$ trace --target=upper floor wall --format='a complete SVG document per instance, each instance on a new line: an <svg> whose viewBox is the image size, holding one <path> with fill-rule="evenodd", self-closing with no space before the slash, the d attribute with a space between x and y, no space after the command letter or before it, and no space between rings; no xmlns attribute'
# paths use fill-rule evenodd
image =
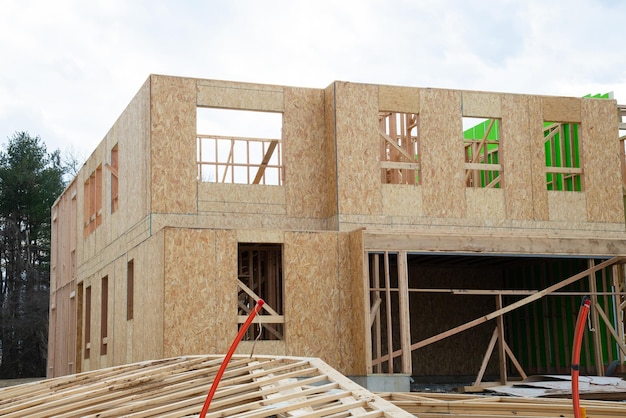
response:
<svg viewBox="0 0 626 418"><path fill-rule="evenodd" d="M443 226L485 232L504 227L507 231L554 233L565 230L594 234L598 231L624 233L624 209L620 180L621 166L616 109L614 100L536 96L333 82L325 90L151 75L79 172L73 186L58 200L54 211L72 211L76 230L67 234L78 267L109 249L111 258L164 226L246 229L311 230L351 230L357 228L433 229ZM198 130L197 114L201 107L278 113L282 117L280 137L271 139L222 137ZM243 162L233 157L234 144L226 158L201 150L202 137L250 145L253 141L264 142L260 157L249 150ZM464 139L465 118L483 118L498 134L497 139ZM249 168L248 184L235 184L222 174L241 166ZM575 127L575 140L555 142L549 138L567 134L549 131L557 126ZM551 153L573 152L576 161L555 166L548 162ZM570 190L550 185L550 178L572 178L578 185ZM263 171L277 169L281 178L275 185L262 184ZM204 179L201 166L206 163L217 169L214 179ZM489 172L490 184L471 181Z"/></svg>
<svg viewBox="0 0 626 418"><path fill-rule="evenodd" d="M338 225L347 230L362 226L377 228L419 228L445 225L457 228L490 229L501 228L550 233L558 231L624 231L624 211L620 175L621 165L615 100L551 97L359 84L336 82L327 91L332 90L335 101L334 111L337 164ZM497 139L488 144L486 132L482 140L484 148L495 146L498 160L487 161L486 152L469 155L468 147L478 145L474 150L480 150L481 137L471 143L464 136L464 121L469 119L495 121L498 131ZM496 174L497 180L489 184L472 184L469 179L473 172ZM382 120L390 114L404 115L393 129ZM409 173L405 178L395 182L388 177L396 172ZM406 127L415 127L402 138L401 130L410 131ZM562 185L573 178L574 186ZM567 129L575 131L570 140ZM398 158L389 158L394 152Z"/></svg>

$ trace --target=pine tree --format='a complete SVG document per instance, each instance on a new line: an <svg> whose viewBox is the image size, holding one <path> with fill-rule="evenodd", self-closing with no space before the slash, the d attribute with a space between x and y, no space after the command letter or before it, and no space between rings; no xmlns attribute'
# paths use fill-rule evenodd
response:
<svg viewBox="0 0 626 418"><path fill-rule="evenodd" d="M5 150L0 153L0 378L13 378L45 376L46 370L50 265L50 231L51 227L50 208L63 189L63 170L59 151L48 153L45 146L39 137L32 137L26 132L17 132L10 138Z"/></svg>

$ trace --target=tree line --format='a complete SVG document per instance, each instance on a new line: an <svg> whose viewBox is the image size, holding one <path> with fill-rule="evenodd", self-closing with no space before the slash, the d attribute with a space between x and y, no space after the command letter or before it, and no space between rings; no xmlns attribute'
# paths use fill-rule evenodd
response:
<svg viewBox="0 0 626 418"><path fill-rule="evenodd" d="M60 150L49 152L39 136L34 137L25 132L16 132L0 152L0 378L14 378L46 376L49 296L50 290L51 206L66 186L64 177L71 168L62 158Z"/></svg>

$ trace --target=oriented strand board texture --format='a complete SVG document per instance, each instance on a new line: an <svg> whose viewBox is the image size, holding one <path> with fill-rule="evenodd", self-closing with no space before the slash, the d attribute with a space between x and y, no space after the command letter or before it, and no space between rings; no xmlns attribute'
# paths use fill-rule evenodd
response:
<svg viewBox="0 0 626 418"><path fill-rule="evenodd" d="M296 218L328 218L332 213L332 208L327 203L334 194L334 179L329 179L327 165L335 162L323 157L327 146L326 142L324 120L324 91L317 89L285 88L285 110L283 116L283 127L285 182L288 216Z"/></svg>
<svg viewBox="0 0 626 418"><path fill-rule="evenodd" d="M551 221L583 222L587 222L587 197L586 193L562 191L548 191L548 195L549 217Z"/></svg>
<svg viewBox="0 0 626 418"><path fill-rule="evenodd" d="M419 113L420 107L419 94L420 90L417 88L394 86L389 86L381 85L379 88L379 111L389 111L405 113Z"/></svg>
<svg viewBox="0 0 626 418"><path fill-rule="evenodd" d="M164 358L164 317L166 313L164 306L164 263L165 259L164 246L164 232L160 231L155 234L146 242L137 248L135 254L135 307L133 323L133 338L132 357L133 361Z"/></svg>
<svg viewBox="0 0 626 418"><path fill-rule="evenodd" d="M532 174L531 185L532 189L533 209L533 220L539 221L548 220L549 216L547 193L545 162L545 155L543 130L544 116L542 110L542 101L540 97L533 96L529 96L528 100L529 116L530 138L530 146L531 152L530 167Z"/></svg>
<svg viewBox="0 0 626 418"><path fill-rule="evenodd" d="M621 193L621 180L619 175L621 164L619 157L619 148L620 142L616 140L617 122L615 115L615 100L585 99L582 103L582 156L584 171L584 186L587 197L588 220L592 222L607 222L624 223L624 206Z"/></svg>
<svg viewBox="0 0 626 418"><path fill-rule="evenodd" d="M366 346L367 342L364 337L367 326L365 322L365 309L370 308L365 306L364 271L363 256L364 258L363 237L363 230L356 230L346 234L339 234L339 244L341 249L340 268L340 297L342 308L342 317L349 319L350 323L345 325L342 335L344 339L341 348L342 362L340 368L345 375L366 375ZM344 251L347 247L349 252Z"/></svg>
<svg viewBox="0 0 626 418"><path fill-rule="evenodd" d="M544 120L552 122L581 122L581 103L583 99L568 97L543 97L542 99L543 112Z"/></svg>
<svg viewBox="0 0 626 418"><path fill-rule="evenodd" d="M247 110L261 111L282 112L284 109L284 87L280 86L229 82L209 80L197 80L197 105L203 107L225 108Z"/></svg>
<svg viewBox="0 0 626 418"><path fill-rule="evenodd" d="M466 91L462 91L462 96L463 116L468 117L502 118L502 103L503 95L496 93Z"/></svg>
<svg viewBox="0 0 626 418"><path fill-rule="evenodd" d="M533 219L533 160L534 155L531 151L531 132L529 128L529 96L507 94L502 97L502 152L501 162L503 169L503 180L501 185L505 194L506 215L508 219L531 220Z"/></svg>
<svg viewBox="0 0 626 418"><path fill-rule="evenodd" d="M286 215L286 197L285 188L280 186L208 183L198 183L198 211L201 215L203 213L230 214L253 214L276 215L282 216ZM241 224L240 227L249 227L250 225Z"/></svg>
<svg viewBox="0 0 626 418"><path fill-rule="evenodd" d="M227 295L218 295L216 259L216 242L215 231L195 229L180 229L166 228L165 233L164 313L164 353L166 357L215 351L216 345L216 324L222 323L218 315L219 310L216 304L217 300ZM219 328L224 328L225 323ZM235 312L234 306L231 312Z"/></svg>
<svg viewBox="0 0 626 418"><path fill-rule="evenodd" d="M337 173L337 164L334 163L337 159L336 124L335 101L335 84L333 83L324 90L324 112L325 134L325 143L324 152L321 157L330 163L325 164L325 175L328 182L328 188L333 191L327 197L326 207L329 218L329 222L328 229L339 230L338 219L337 193L336 192L338 184Z"/></svg>
<svg viewBox="0 0 626 418"><path fill-rule="evenodd" d="M423 89L420 96L421 107L420 114L420 159L422 179L424 214L431 217L438 217L463 218L465 213L464 157L463 150L461 103L461 92L451 90Z"/></svg>
<svg viewBox="0 0 626 418"><path fill-rule="evenodd" d="M342 314L338 272L339 266L337 233L286 232L285 236L284 255L285 329L288 355L319 357L334 367L342 362L340 351L341 335L346 330L341 327L350 325L338 320Z"/></svg>
<svg viewBox="0 0 626 418"><path fill-rule="evenodd" d="M383 214L387 216L408 216L423 217L423 189L414 185L392 184L382 184L381 189L383 209Z"/></svg>
<svg viewBox="0 0 626 418"><path fill-rule="evenodd" d="M157 76L151 76L151 123L152 131L150 152L151 164L151 207L153 212L162 213L187 213L196 212L196 179L197 175L196 146L196 81L192 79Z"/></svg>
<svg viewBox="0 0 626 418"><path fill-rule="evenodd" d="M504 193L503 189L483 188L472 188L466 188L466 194L467 216L469 223L479 221L484 225L491 225L495 226L506 219Z"/></svg>
<svg viewBox="0 0 626 418"><path fill-rule="evenodd" d="M337 152L338 202L340 214L358 214L373 215L382 213L382 206L380 190L380 170L378 166L379 138L378 129L378 90L377 86L340 82L335 82L336 95L336 103L335 116Z"/></svg>

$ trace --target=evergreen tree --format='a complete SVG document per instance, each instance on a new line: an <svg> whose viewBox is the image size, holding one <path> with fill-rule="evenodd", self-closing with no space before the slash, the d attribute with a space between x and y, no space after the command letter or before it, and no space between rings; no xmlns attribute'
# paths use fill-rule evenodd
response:
<svg viewBox="0 0 626 418"><path fill-rule="evenodd" d="M48 152L40 137L32 137L26 132L17 132L10 138L5 150L0 150L0 378L13 378L45 376L46 370L50 266L51 206L64 189L60 151Z"/></svg>

